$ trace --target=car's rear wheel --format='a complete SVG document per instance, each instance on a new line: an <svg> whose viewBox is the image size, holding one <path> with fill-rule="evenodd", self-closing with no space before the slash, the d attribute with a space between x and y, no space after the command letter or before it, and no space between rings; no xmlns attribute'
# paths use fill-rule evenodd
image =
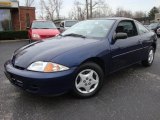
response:
<svg viewBox="0 0 160 120"><path fill-rule="evenodd" d="M153 47L151 46L148 51L148 58L146 60L142 61L142 65L147 67L152 65L152 64L154 60L155 51Z"/></svg>
<svg viewBox="0 0 160 120"><path fill-rule="evenodd" d="M94 63L88 62L90 63L86 63L79 67L74 83L74 87L73 91L76 96L83 98L87 98L92 96L96 94L100 89L102 87L104 74L100 66Z"/></svg>

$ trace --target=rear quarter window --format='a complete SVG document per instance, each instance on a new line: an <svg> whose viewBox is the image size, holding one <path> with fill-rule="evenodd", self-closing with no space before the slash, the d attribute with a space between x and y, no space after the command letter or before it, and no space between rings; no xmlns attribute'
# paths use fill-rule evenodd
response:
<svg viewBox="0 0 160 120"><path fill-rule="evenodd" d="M149 32L149 30L140 23L138 22L136 22L138 31L139 31L139 34L144 34Z"/></svg>

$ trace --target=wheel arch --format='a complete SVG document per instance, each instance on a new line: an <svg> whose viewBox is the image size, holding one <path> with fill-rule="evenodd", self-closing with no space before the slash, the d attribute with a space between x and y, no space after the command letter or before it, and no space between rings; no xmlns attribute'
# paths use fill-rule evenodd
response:
<svg viewBox="0 0 160 120"><path fill-rule="evenodd" d="M155 42L154 41L151 45L154 49L156 52L157 46Z"/></svg>
<svg viewBox="0 0 160 120"><path fill-rule="evenodd" d="M91 57L93 58L89 58L82 62L81 65L88 62L92 62L95 63L101 67L104 73L108 72L107 71L105 65L106 67L104 60L100 59L102 58L96 57Z"/></svg>

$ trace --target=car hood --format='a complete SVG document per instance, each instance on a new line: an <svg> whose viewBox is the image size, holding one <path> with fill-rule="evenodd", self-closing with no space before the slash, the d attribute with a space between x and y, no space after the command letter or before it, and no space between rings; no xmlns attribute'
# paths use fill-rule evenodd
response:
<svg viewBox="0 0 160 120"><path fill-rule="evenodd" d="M13 57L12 62L14 65L19 67L26 68L32 63L38 61L44 61L48 62L52 60L54 58L62 54L64 54L72 50L85 45L89 45L98 41L99 40L91 39L80 38L72 37L59 37L55 38L49 39L48 40L30 44L16 51Z"/></svg>
<svg viewBox="0 0 160 120"><path fill-rule="evenodd" d="M33 29L31 30L32 34L45 35L55 35L59 34L59 31L56 29Z"/></svg>

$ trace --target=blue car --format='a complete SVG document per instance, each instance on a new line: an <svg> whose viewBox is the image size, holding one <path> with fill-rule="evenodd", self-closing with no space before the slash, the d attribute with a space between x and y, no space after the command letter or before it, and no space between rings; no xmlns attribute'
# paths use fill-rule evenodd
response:
<svg viewBox="0 0 160 120"><path fill-rule="evenodd" d="M157 41L157 37L155 33L145 28L142 24L135 20L127 18L108 18L104 19L96 19L83 21L78 23L58 36L44 41L40 41L30 44L15 51L11 59L6 62L4 66L5 68L5 74L12 84L26 91L37 94L42 95L52 95L59 94L71 91L77 96L83 98L87 98L92 96L96 94L102 87L105 76L119 70L140 62L145 66L151 66L154 60L154 56L156 51Z"/></svg>

